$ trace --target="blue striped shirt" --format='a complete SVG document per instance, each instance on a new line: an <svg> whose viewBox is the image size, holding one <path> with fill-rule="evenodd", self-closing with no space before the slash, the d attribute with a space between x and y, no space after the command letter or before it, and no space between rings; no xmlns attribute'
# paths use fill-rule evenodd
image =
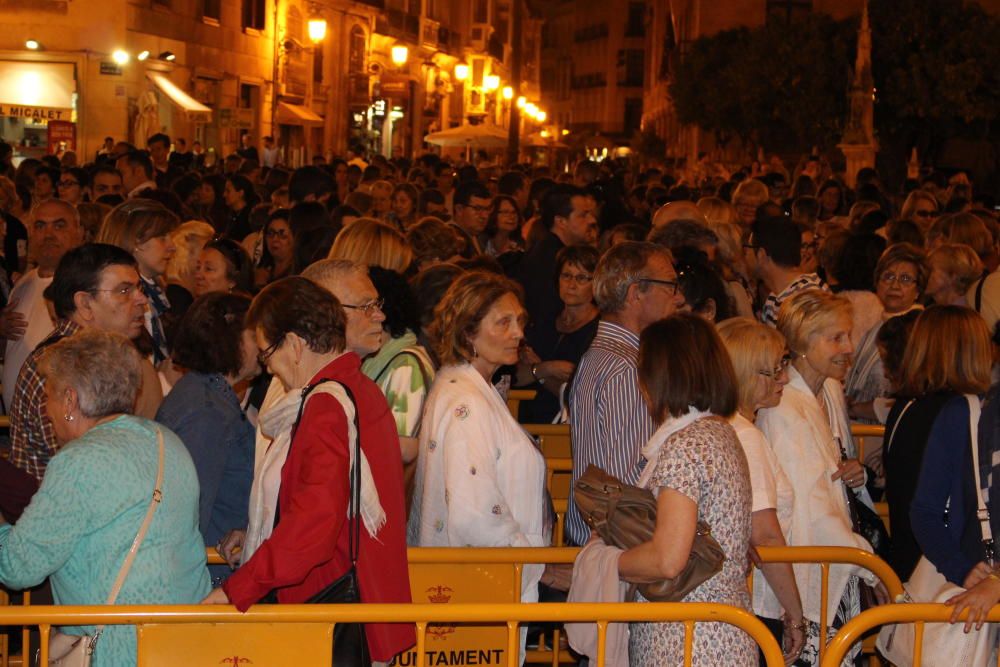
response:
<svg viewBox="0 0 1000 667"><path fill-rule="evenodd" d="M639 389L637 365L639 336L619 325L602 320L593 341L579 363L571 390L570 411L573 463L573 484L591 463L629 484L635 484L644 466L641 450L656 430ZM585 545L591 533L577 509L571 493L566 522L566 533L569 540L579 545Z"/></svg>

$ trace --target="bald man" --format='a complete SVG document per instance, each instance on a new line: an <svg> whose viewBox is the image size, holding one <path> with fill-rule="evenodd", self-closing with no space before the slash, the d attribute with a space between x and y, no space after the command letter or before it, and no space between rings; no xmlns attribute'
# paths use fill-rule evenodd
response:
<svg viewBox="0 0 1000 667"><path fill-rule="evenodd" d="M705 226L706 221L703 213L699 210L693 201L677 201L669 202L658 209L653 216L652 221L652 228L656 229L661 227L672 221L684 219L694 221Z"/></svg>
<svg viewBox="0 0 1000 667"><path fill-rule="evenodd" d="M54 199L38 204L27 219L29 254L38 265L22 277L11 291L9 304L0 314L0 333L6 340L6 353L0 381L3 388L3 398L6 409L10 410L15 383L24 360L55 327L42 294L51 282L57 265L66 252L82 244L83 231L76 208L67 202Z"/></svg>

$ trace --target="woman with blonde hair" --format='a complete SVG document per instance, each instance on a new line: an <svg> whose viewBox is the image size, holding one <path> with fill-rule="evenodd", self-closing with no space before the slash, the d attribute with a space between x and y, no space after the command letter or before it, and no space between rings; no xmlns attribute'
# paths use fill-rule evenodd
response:
<svg viewBox="0 0 1000 667"><path fill-rule="evenodd" d="M759 410L757 424L765 435L794 491L791 520L796 529L789 535L789 546L843 546L872 551L871 545L853 530L847 494L853 492L861 503L872 504L865 487L866 473L856 457L841 383L851 363L852 306L846 299L815 288L793 294L781 305L776 326L786 340L792 359L788 368L789 382L777 407ZM820 637L822 579L818 568L805 568L795 573L806 621L806 645L798 662L807 665L818 664L820 642L826 643L839 628L861 611L861 579L871 587L879 583L873 575L859 566L831 566L825 616L829 624L826 637ZM860 650L860 643L850 651L850 661Z"/></svg>
<svg viewBox="0 0 1000 667"><path fill-rule="evenodd" d="M756 217L757 208L770 199L768 188L764 183L756 179L746 179L737 186L732 196L732 202L737 214L737 221L741 227L748 229Z"/></svg>
<svg viewBox="0 0 1000 667"><path fill-rule="evenodd" d="M706 225L717 236L717 257L714 265L719 271L725 283L726 291L738 316L753 317L752 295L750 291L745 255L743 247L743 231L736 223L709 220Z"/></svg>
<svg viewBox="0 0 1000 667"><path fill-rule="evenodd" d="M712 196L710 197L703 197L698 200L696 205L699 210L704 216L707 223L714 228L714 225L721 224L738 224L738 219L736 211L732 205L719 197Z"/></svg>
<svg viewBox="0 0 1000 667"><path fill-rule="evenodd" d="M937 305L947 305L968 306L966 294L975 281L983 276L983 264L976 252L967 245L955 243L945 243L932 250L927 257L929 276L925 293Z"/></svg>
<svg viewBox="0 0 1000 667"><path fill-rule="evenodd" d="M758 410L778 406L787 383L789 358L783 337L775 330L751 318L739 317L720 322L717 330L730 356L736 376L738 395L738 410L730 419L747 459L752 487L751 546L786 546L786 538L792 531L793 490L766 437L753 423ZM805 627L801 601L791 565L787 563L765 563L755 573L751 607L784 645L786 660L795 660L803 647Z"/></svg>
<svg viewBox="0 0 1000 667"><path fill-rule="evenodd" d="M168 262L165 274L166 285L166 295L178 317L182 316L194 299L195 272L198 258L203 248L215 235L214 228L208 223L198 220L189 220L176 228L170 235L175 247L175 252Z"/></svg>
<svg viewBox="0 0 1000 667"><path fill-rule="evenodd" d="M377 266L405 274L411 265L413 258L413 252L402 233L387 223L371 218L359 218L349 226L342 230L335 240L328 256L329 259L345 259L369 266Z"/></svg>
<svg viewBox="0 0 1000 667"><path fill-rule="evenodd" d="M913 191L908 195L901 208L900 217L914 221L921 227L922 231L926 231L935 217L938 215L939 207L936 198L931 194L923 190L917 190Z"/></svg>

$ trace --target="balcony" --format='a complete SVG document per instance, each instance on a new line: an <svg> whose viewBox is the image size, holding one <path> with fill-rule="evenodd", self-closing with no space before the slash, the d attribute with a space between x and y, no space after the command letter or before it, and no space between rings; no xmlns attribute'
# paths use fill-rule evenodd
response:
<svg viewBox="0 0 1000 667"><path fill-rule="evenodd" d="M437 49L439 45L440 33L440 22L426 18L420 19L421 29L421 46L433 49Z"/></svg>
<svg viewBox="0 0 1000 667"><path fill-rule="evenodd" d="M575 90L588 89L593 88L606 87L607 83L606 73L600 72L572 77L571 89Z"/></svg>
<svg viewBox="0 0 1000 667"><path fill-rule="evenodd" d="M405 40L415 44L419 43L421 25L420 16L397 10L390 9L386 11L385 15L377 17L375 31L380 34Z"/></svg>
<svg viewBox="0 0 1000 667"><path fill-rule="evenodd" d="M609 35L609 27L607 23L589 25L574 32L574 43L580 43L607 38Z"/></svg>

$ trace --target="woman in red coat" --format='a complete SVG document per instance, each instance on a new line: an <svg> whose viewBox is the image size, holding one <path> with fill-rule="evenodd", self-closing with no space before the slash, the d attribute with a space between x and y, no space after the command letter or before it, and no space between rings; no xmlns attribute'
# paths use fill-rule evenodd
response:
<svg viewBox="0 0 1000 667"><path fill-rule="evenodd" d="M255 330L262 365L281 380L288 394L270 409L299 419L285 445L277 437L270 447L287 447L276 497L277 507L266 513L272 526L250 526L250 534L263 532L265 538L229 579L206 598L205 603L232 603L242 612L274 590L280 603L303 603L350 570L348 506L357 408L361 455L360 543L356 568L362 603L411 603L405 540L405 513L401 457L395 423L380 388L361 373L359 356L345 350L345 314L333 294L304 278L290 277L270 284L255 298L247 315L247 326ZM366 636L372 660L386 662L415 643L414 627L409 624L366 624Z"/></svg>

